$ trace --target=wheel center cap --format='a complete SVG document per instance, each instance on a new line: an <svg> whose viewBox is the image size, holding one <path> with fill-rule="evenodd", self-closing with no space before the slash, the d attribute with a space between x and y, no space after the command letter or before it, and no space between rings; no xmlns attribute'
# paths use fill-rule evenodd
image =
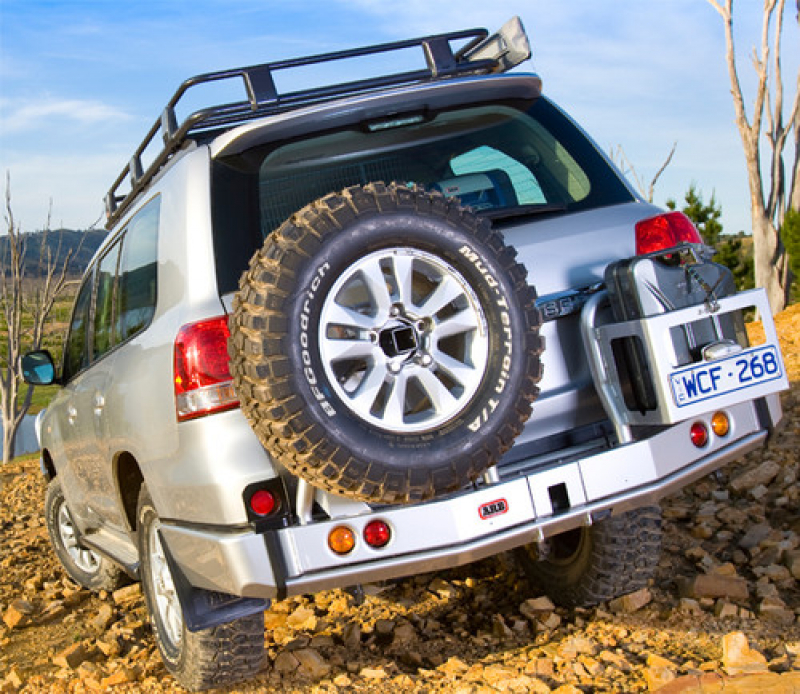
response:
<svg viewBox="0 0 800 694"><path fill-rule="evenodd" d="M416 332L410 325L404 324L398 324L381 330L378 341L380 346L383 350L387 357L392 358L399 356L406 355L416 350L418 346L418 340Z"/></svg>

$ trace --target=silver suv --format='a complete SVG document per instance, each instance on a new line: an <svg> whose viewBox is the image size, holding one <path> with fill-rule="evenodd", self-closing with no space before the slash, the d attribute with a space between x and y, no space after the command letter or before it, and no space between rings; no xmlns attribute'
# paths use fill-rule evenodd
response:
<svg viewBox="0 0 800 694"><path fill-rule="evenodd" d="M590 605L643 587L657 564L661 534L658 498L763 444L782 415L776 393L788 384L763 291L736 294L724 269L713 263L687 217L659 210L640 199L597 146L544 95L536 75L508 72L530 56L526 36L516 18L495 34L472 30L202 75L182 84L106 196L109 236L89 266L75 302L59 376L47 352L27 354L22 368L29 383L63 385L38 422L47 492L45 513L54 548L69 575L87 588L110 589L129 576L140 580L165 666L187 687L200 690L254 675L264 655L264 613L272 599L449 568L514 548L535 582L563 604ZM331 61L390 59L422 51L424 68L291 92L276 88L275 74ZM186 93L218 80L245 87L245 101L212 105L179 119ZM766 343L750 346L740 316L754 307L764 316Z"/></svg>

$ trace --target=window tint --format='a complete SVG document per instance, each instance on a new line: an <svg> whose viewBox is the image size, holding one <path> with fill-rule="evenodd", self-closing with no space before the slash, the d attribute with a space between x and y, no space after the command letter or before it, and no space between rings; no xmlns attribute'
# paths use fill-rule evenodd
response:
<svg viewBox="0 0 800 694"><path fill-rule="evenodd" d="M355 124L352 128L314 134L278 145L270 142L213 163L212 204L217 281L221 294L237 290L239 276L263 239L303 206L331 192L376 181L416 184L460 198L463 203L492 216L498 226L519 219L513 212L529 213L528 206L541 206L550 214L571 213L635 200L622 178L578 127L543 96L533 101L485 104L428 113L375 127L371 121Z"/></svg>
<svg viewBox="0 0 800 694"><path fill-rule="evenodd" d="M543 204L547 202L541 187L532 172L525 166L512 157L490 146L481 146L453 158L450 162L451 169L456 176L461 177L471 174L477 174L488 176L490 181L492 176L502 177L503 182L512 189L517 204ZM482 205L480 207L500 207L499 200ZM501 190L502 186L498 183L494 183L491 190Z"/></svg>
<svg viewBox="0 0 800 694"><path fill-rule="evenodd" d="M67 381L84 368L88 363L88 343L89 313L93 284L93 275L89 274L85 279L76 299L64 352L63 381Z"/></svg>
<svg viewBox="0 0 800 694"><path fill-rule="evenodd" d="M113 330L116 277L120 245L118 240L100 261L97 272L94 320L94 334L92 350L93 359L97 359L108 351L116 344L117 340Z"/></svg>
<svg viewBox="0 0 800 694"><path fill-rule="evenodd" d="M138 213L130 223L124 237L119 265L118 304L118 341L125 341L146 327L154 314L156 302L157 253L157 240L159 209L159 198L156 198Z"/></svg>
<svg viewBox="0 0 800 694"><path fill-rule="evenodd" d="M299 140L265 153L260 165L258 184L262 234L267 235L299 208L325 194L372 181L414 183L456 198L477 210L515 208L521 205L544 205L575 211L633 200L629 190L586 137L548 101L540 97L525 110L502 104L481 105L443 112L393 128L373 130L365 126Z"/></svg>

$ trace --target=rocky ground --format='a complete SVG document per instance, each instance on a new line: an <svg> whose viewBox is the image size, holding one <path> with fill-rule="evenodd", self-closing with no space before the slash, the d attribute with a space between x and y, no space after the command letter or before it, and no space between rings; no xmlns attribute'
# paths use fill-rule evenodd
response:
<svg viewBox="0 0 800 694"><path fill-rule="evenodd" d="M510 554L459 569L421 576L388 585L366 586L363 603L339 590L277 602L266 616L267 645L262 673L255 680L229 691L379 692L388 690L422 692L718 692L800 692L800 486L800 306L777 317L793 388L784 395L785 425L768 448L729 466L662 502L666 521L663 557L651 587L591 610L557 608L525 580ZM112 688L120 692L181 692L163 668L153 642L138 584L110 594L91 595L66 579L50 549L41 510L44 487L35 459L0 469L0 692L96 692Z"/></svg>

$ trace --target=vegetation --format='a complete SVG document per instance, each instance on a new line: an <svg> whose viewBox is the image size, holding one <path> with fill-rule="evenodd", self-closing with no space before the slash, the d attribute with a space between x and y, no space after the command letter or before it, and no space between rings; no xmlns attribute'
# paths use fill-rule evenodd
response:
<svg viewBox="0 0 800 694"><path fill-rule="evenodd" d="M793 277L792 292L792 300L796 301L800 300L800 213L796 210L789 210L784 219L784 223L781 231L784 245L788 253L791 273Z"/></svg>
<svg viewBox="0 0 800 694"><path fill-rule="evenodd" d="M0 248L0 336L0 423L2 427L3 463L12 459L17 432L33 401L34 388L23 383L20 372L21 359L26 352L46 347L60 350L58 337L52 336L60 331L53 324L57 303L70 284L69 269L77 248L65 248L62 235L49 231L49 219L44 231L36 238L22 232L14 217L11 204L10 178L7 174L5 201L5 218L7 233ZM32 239L38 239L38 256L33 263L31 254Z"/></svg>
<svg viewBox="0 0 800 694"><path fill-rule="evenodd" d="M713 260L731 269L738 290L752 289L755 285L752 239L742 233L735 235L724 235L721 220L722 209L712 193L709 203L705 203L701 192L697 190L696 186L693 182L684 196L684 204L681 210L693 221L705 243L718 251ZM677 203L671 199L666 203L670 209L677 210Z"/></svg>
<svg viewBox="0 0 800 694"><path fill-rule="evenodd" d="M739 74L733 27L733 0L707 0L723 19L727 63L736 121L746 158L750 192L755 283L766 290L773 313L783 310L790 298L791 274L783 227L789 211L800 209L800 95L800 69L797 75L794 97L785 101L782 74L782 38L784 14L792 16L794 3L786 10L786 0L764 0L760 48L752 50L751 61L756 79L751 111L748 115ZM771 152L767 155L762 152L762 141L767 143ZM790 31L796 30L798 23L790 20ZM795 146L785 147L793 138ZM788 112L784 114L784 103L788 103Z"/></svg>

